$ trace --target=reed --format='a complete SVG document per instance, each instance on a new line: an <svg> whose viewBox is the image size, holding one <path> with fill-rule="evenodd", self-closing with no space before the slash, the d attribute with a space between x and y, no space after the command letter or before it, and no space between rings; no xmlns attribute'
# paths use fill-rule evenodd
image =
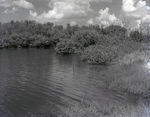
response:
<svg viewBox="0 0 150 117"><path fill-rule="evenodd" d="M117 101L113 101L101 102L100 103L93 101L94 102L90 102L90 104L86 105L81 105L81 104L71 107L64 111L65 114L58 117L150 117L150 110L149 112L150 107L145 106L142 102L137 105L134 105L122 103Z"/></svg>

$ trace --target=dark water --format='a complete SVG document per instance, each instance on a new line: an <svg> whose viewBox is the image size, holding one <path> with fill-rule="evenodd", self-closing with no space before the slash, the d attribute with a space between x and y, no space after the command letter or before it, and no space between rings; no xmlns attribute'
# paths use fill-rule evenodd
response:
<svg viewBox="0 0 150 117"><path fill-rule="evenodd" d="M49 116L55 111L59 111L63 108L67 108L70 105L75 105L81 102L86 99L89 100L93 100L102 101L107 99L110 100L120 100L126 103L131 103L135 100L134 96L130 96L124 93L109 90L105 88L105 84L100 81L98 75L96 75L96 66L89 65L81 61L77 55L58 55L54 53L53 49L4 49L0 51L0 117L29 117L34 115ZM103 70L107 70L107 67L99 67L99 71L103 73Z"/></svg>

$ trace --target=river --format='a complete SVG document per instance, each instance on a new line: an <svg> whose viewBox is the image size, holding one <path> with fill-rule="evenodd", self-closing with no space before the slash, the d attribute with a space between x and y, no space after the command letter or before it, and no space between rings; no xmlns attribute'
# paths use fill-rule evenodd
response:
<svg viewBox="0 0 150 117"><path fill-rule="evenodd" d="M52 114L52 111L61 111L62 108L67 108L71 105L75 105L80 103L84 100L91 100L102 101L107 99L112 100L120 100L126 103L130 103L134 102L135 98L133 95L128 95L123 92L117 92L113 90L109 90L101 80L100 82L97 72L103 72L103 70L107 70L107 67L97 66L88 64L81 61L78 55L57 55L53 49L2 49L0 52L0 117L29 117L35 115L44 115L46 116ZM95 70L99 68L99 71Z"/></svg>

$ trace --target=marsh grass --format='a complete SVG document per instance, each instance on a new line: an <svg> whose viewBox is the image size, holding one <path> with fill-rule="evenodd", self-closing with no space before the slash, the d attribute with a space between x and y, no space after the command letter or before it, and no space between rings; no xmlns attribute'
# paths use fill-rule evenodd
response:
<svg viewBox="0 0 150 117"><path fill-rule="evenodd" d="M148 63L149 62L149 58L145 51L136 51L136 52L129 54L125 55L122 59L119 60L119 64L122 65L129 65L134 63L135 62L139 62Z"/></svg>
<svg viewBox="0 0 150 117"><path fill-rule="evenodd" d="M108 87L111 89L119 90L128 92L129 93L139 94L142 95L147 94L150 89L150 71L149 58L147 54L143 51L141 52L137 51L137 52L130 54L127 55L122 58L118 63L118 64L113 65L109 67L107 71L101 72L100 72L99 76L101 80L103 80L106 84L107 82Z"/></svg>
<svg viewBox="0 0 150 117"><path fill-rule="evenodd" d="M149 112L150 107L147 107L141 102L137 105L126 104L118 101L112 101L106 100L108 101L98 102L94 101L89 103L90 104L84 105L81 104L71 107L63 112L65 112L65 113L62 117L150 117L150 110Z"/></svg>

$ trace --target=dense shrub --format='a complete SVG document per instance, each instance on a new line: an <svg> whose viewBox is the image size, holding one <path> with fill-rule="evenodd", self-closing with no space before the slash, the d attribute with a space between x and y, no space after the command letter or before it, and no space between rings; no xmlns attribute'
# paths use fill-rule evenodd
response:
<svg viewBox="0 0 150 117"><path fill-rule="evenodd" d="M111 51L112 47L108 47L99 45L94 46L96 45L92 46L90 46L83 51L81 55L81 59L84 61L88 62L89 63L96 64L100 64L104 65L109 63L116 57L116 53L112 50Z"/></svg>
<svg viewBox="0 0 150 117"><path fill-rule="evenodd" d="M72 35L71 39L72 39L74 44L76 48L76 50L83 50L87 47L91 45L93 45L97 43L99 39L99 33L95 30L85 29L81 29L83 30L80 30L74 33L76 34Z"/></svg>
<svg viewBox="0 0 150 117"><path fill-rule="evenodd" d="M67 36L64 32L59 32L61 31L57 32L50 38L53 40L53 44L55 45L60 42L60 39L64 39L68 38L68 34Z"/></svg>
<svg viewBox="0 0 150 117"><path fill-rule="evenodd" d="M22 33L18 34L14 33L11 35L6 35L1 38L1 43L2 47L7 48L11 48L26 47L48 47L52 46L53 43L51 39L46 37L42 35L32 35L29 33Z"/></svg>
<svg viewBox="0 0 150 117"><path fill-rule="evenodd" d="M105 28L104 30L103 28L103 31L105 35L109 35L111 37L115 37L113 36L118 37L118 39L124 40L122 39L126 38L127 34L127 29L118 25L110 25L110 26Z"/></svg>
<svg viewBox="0 0 150 117"><path fill-rule="evenodd" d="M137 31L131 31L130 35L130 39L137 42L145 42L149 41L149 36L145 35L141 32Z"/></svg>
<svg viewBox="0 0 150 117"><path fill-rule="evenodd" d="M29 45L32 45L34 47L49 47L53 45L53 41L49 38L46 37L42 35L34 35L31 40L34 39L34 41Z"/></svg>
<svg viewBox="0 0 150 117"><path fill-rule="evenodd" d="M68 39L61 39L59 43L58 42L55 48L56 53L63 54L71 54L75 52L73 46L73 44L72 40Z"/></svg>
<svg viewBox="0 0 150 117"><path fill-rule="evenodd" d="M137 42L135 42L131 40L127 40L129 39L122 41L117 45L114 45L114 47L113 52L114 50L117 54L119 58L125 56L123 55L129 54L137 50L141 47L142 44Z"/></svg>
<svg viewBox="0 0 150 117"><path fill-rule="evenodd" d="M117 46L115 45L120 45L123 41L124 40L120 40L119 37L115 36L105 35L101 35L100 33L99 37L99 41L97 42L98 44L108 46L113 45ZM123 36L122 39L126 40Z"/></svg>

